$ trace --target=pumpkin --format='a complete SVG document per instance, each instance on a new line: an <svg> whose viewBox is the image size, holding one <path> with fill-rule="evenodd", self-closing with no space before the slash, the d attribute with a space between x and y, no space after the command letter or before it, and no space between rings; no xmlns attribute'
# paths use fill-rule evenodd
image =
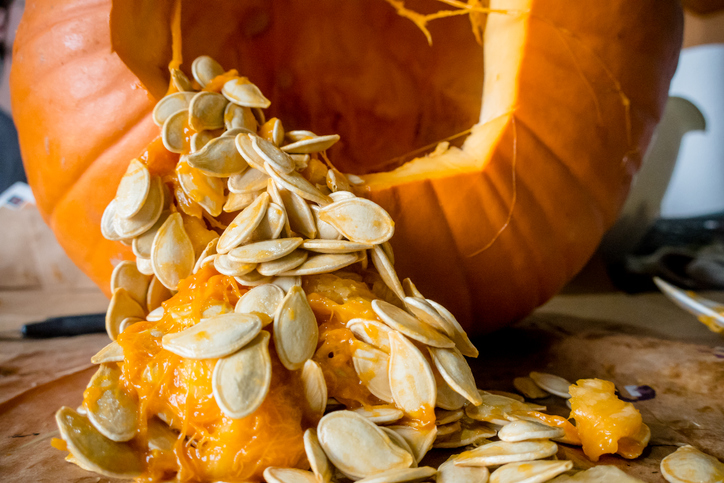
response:
<svg viewBox="0 0 724 483"><path fill-rule="evenodd" d="M495 0L446 3L466 14L435 20L414 12L434 12L442 7L436 0L410 2L409 10L398 0L228 1L203 2L184 0L181 7L182 53L187 62L202 54L212 55L226 68L238 68L274 100L269 114L281 118L291 130L301 126L323 133L339 133L343 140L328 153L340 171L364 175L366 195L386 208L398 224L393 244L401 277L411 276L423 293L451 308L472 332L489 331L523 316L550 298L581 269L615 219L663 109L681 43L683 15L676 0L584 2L552 0ZM70 257L105 291L114 264L132 255L128 247L101 238L100 218L131 158L138 156L159 133L151 118L152 105L166 92L172 48L171 25L173 0L29 0L15 42L11 82L13 111L28 176L40 210Z"/></svg>

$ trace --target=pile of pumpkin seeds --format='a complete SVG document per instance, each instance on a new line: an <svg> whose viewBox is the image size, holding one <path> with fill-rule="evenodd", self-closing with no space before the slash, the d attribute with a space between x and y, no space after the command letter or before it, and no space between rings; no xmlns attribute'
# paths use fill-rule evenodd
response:
<svg viewBox="0 0 724 483"><path fill-rule="evenodd" d="M165 315L162 303L173 295L182 280L208 265L249 289L234 307L222 302L205 309L200 321L183 331L162 336L162 348L186 359L218 359L212 377L213 396L220 409L229 418L244 418L258 409L270 390L272 366L269 343L287 370L299 371L308 403L320 418L318 425L305 431L304 444L310 470L268 467L263 475L268 483L328 482L350 480L371 483L430 481L445 483L491 482L502 483L637 481L612 466L601 466L573 474L573 462L556 460L557 442L570 443L563 430L529 417L527 413L546 409L515 394L479 390L465 358L479 355L451 311L422 295L408 278L401 282L394 268L394 254L389 243L395 224L384 208L353 193L362 180L326 164L326 185L314 184L302 174L311 161L322 167L319 156L339 140L339 135L318 135L309 131L286 131L278 118L266 121L263 110L271 104L258 87L239 75L226 80L224 68L204 55L192 63L194 83L179 70L171 69L175 92L160 100L152 113L167 150L181 155L175 172L184 195L204 209L205 223L219 235L199 248L186 231L179 203L165 183L138 159L132 160L100 222L104 237L131 245L137 260L118 263L111 277L112 298L106 317L107 334L113 341L91 359L101 366L88 385L96 389L77 411L64 407L55 416L69 453L68 459L86 469L111 477L134 478L143 474L142 457L127 443L135 437L140 425L138 402L125 393L120 382L124 352L115 339L136 321L158 321ZM353 356L354 367L370 393L386 404L346 410L328 394L321 366L312 359L319 340L318 324L301 284L303 277L356 267L375 270L397 300L396 304L380 299L371 303L378 320L352 319L346 325L359 341ZM671 482L691 481L681 476L693 463L703 473L721 471L721 463L687 446L662 461L663 475ZM550 374L533 373L514 382L515 388L533 400L555 394L569 399L568 381ZM159 416L148 421L149 449L170 449L179 436ZM466 449L437 468L417 466L432 447ZM426 407L435 409L435 426L399 425L402 419ZM227 226L217 218L223 213L238 213ZM220 93L203 87L225 78ZM188 140L188 127L195 132Z"/></svg>

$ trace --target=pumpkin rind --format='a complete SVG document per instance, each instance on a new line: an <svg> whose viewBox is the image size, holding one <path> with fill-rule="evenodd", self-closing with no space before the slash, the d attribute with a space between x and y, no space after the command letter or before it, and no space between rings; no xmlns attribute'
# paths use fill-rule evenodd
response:
<svg viewBox="0 0 724 483"><path fill-rule="evenodd" d="M395 251L401 276L411 276L426 296L441 301L474 332L488 331L523 316L552 296L583 266L614 219L661 113L680 47L682 23L680 8L676 0L613 0L609 2L562 2L554 0L491 0L491 8L508 9L508 14L490 14L485 36L485 78L481 121L462 145L439 156L417 160L390 173L368 175L368 196L386 208L396 221ZM16 38L11 82L13 110L26 169L40 209L68 254L105 291L115 262L131 256L130 248L102 239L99 227L101 216L127 166L159 132L151 118L154 100L140 83L157 95L165 84L163 63L170 49L170 34L162 26L171 2L120 2L112 7L109 0L29 0ZM457 68L467 80L446 89L459 97L446 107L417 114L433 118L429 125L457 125L468 116L464 106L476 100L472 93L477 73L483 54L472 48L464 51L470 62ZM118 26L122 6L134 3L149 9L148 17L159 33L143 48L156 56L150 59L139 58L121 42L132 35ZM282 90L265 88L275 85L270 67L241 65L224 66L251 69L275 103L287 103L289 111L314 118L316 109ZM455 83L455 76L438 66L430 75L430 83ZM228 38L221 34L206 53L201 44L188 47L195 54L214 53ZM394 114L413 116L407 105L392 106L390 126L395 126ZM401 128L401 145L418 142L404 124ZM383 166L384 159L372 159L359 173ZM360 98L375 95L375 90L360 82ZM361 146L367 138L351 136L350 146ZM432 128L425 134L435 139L444 137ZM433 31L434 42L452 42ZM404 35L420 35L411 25ZM255 45L254 34L247 32L249 45ZM628 120L624 100L630 100ZM307 101L316 94L305 92Z"/></svg>

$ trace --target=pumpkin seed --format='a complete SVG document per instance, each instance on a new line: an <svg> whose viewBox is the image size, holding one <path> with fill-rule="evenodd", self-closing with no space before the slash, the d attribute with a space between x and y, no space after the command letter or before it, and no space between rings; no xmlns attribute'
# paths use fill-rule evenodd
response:
<svg viewBox="0 0 724 483"><path fill-rule="evenodd" d="M254 314L226 313L203 319L191 327L179 332L166 334L162 339L162 347L166 350L185 358L194 359L206 359L226 357L236 352L254 339L261 330L262 326L261 319Z"/></svg>
<svg viewBox="0 0 724 483"><path fill-rule="evenodd" d="M194 247L184 228L182 217L178 212L169 216L157 233L153 243L151 260L155 275L162 284L170 290L176 290L179 282L191 274L195 264Z"/></svg>
<svg viewBox="0 0 724 483"><path fill-rule="evenodd" d="M357 254L320 254L311 256L303 263L296 268L280 273L284 276L296 276L309 275L332 272L357 262L358 260Z"/></svg>
<svg viewBox="0 0 724 483"><path fill-rule="evenodd" d="M115 442L108 439L94 428L87 419L68 407L61 407L55 414L56 421L61 437L66 443L69 451L81 467L108 477L121 478L134 478L139 476L143 470L143 457L128 444Z"/></svg>
<svg viewBox="0 0 724 483"><path fill-rule="evenodd" d="M396 425L386 427L394 431L404 439L412 451L412 455L418 464L432 447L437 434L437 426L419 428L403 425Z"/></svg>
<svg viewBox="0 0 724 483"><path fill-rule="evenodd" d="M478 405L482 403L482 398L478 392L474 377L471 370L464 357L457 348L447 349L441 348L429 347L428 349L435 365L442 376L451 388L463 396L474 405Z"/></svg>
<svg viewBox="0 0 724 483"><path fill-rule="evenodd" d="M297 286L301 287L302 284L300 276L275 276L271 282L271 283L281 288L286 294L292 287Z"/></svg>
<svg viewBox="0 0 724 483"><path fill-rule="evenodd" d="M101 220L100 225L102 235L105 239L113 241L119 241L123 239L121 235L117 233L115 229L116 205L116 201L114 197L109 203L104 210Z"/></svg>
<svg viewBox="0 0 724 483"><path fill-rule="evenodd" d="M88 419L99 432L112 441L123 442L131 440L135 435L139 425L138 414L138 404L136 400L125 392L118 382L122 372L116 363L111 364L102 364L89 382L88 387L94 390L87 392L84 401Z"/></svg>
<svg viewBox="0 0 724 483"><path fill-rule="evenodd" d="M262 93L260 89L255 85L241 78L236 78L226 82L222 88L221 93L231 102L244 107L259 108L265 109L269 107L271 103Z"/></svg>
<svg viewBox="0 0 724 483"><path fill-rule="evenodd" d="M352 356L353 365L358 376L367 389L376 397L386 402L391 403L393 399L390 386L389 371L389 355L382 351L366 344L361 343L356 346Z"/></svg>
<svg viewBox="0 0 724 483"><path fill-rule="evenodd" d="M344 240L314 239L305 239L301 246L303 249L315 252L331 254L355 252L372 248L372 245Z"/></svg>
<svg viewBox="0 0 724 483"><path fill-rule="evenodd" d="M260 131L264 139L268 141L273 143L277 147L283 143L285 135L284 129L281 121L277 118L272 118L261 126Z"/></svg>
<svg viewBox="0 0 724 483"><path fill-rule="evenodd" d="M201 319L205 319L225 314L229 314L234 312L234 307L229 303L223 300L210 300L206 304L205 308L201 311Z"/></svg>
<svg viewBox="0 0 724 483"><path fill-rule="evenodd" d="M465 412L461 409L453 410L447 410L440 408L435 408L436 422L438 426L440 425L449 424L458 421L463 418Z"/></svg>
<svg viewBox="0 0 724 483"><path fill-rule="evenodd" d="M160 307L163 302L171 298L172 294L158 279L156 276L153 276L150 281L148 290L146 296L146 309L153 311ZM162 309L161 313L163 313Z"/></svg>
<svg viewBox="0 0 724 483"><path fill-rule="evenodd" d="M452 338L455 334L455 330L424 298L412 297L407 296L403 300L408 311L420 320L435 328L441 332Z"/></svg>
<svg viewBox="0 0 724 483"><path fill-rule="evenodd" d="M192 99L188 107L189 115L189 124L192 129L198 132L223 128L225 127L224 118L225 109L228 102L223 95L217 93L205 91L200 91Z"/></svg>
<svg viewBox="0 0 724 483"><path fill-rule="evenodd" d="M314 219L316 225L319 238L322 239L339 240L342 236L333 226L319 219L319 213L320 207L316 205L312 205L311 209L313 213Z"/></svg>
<svg viewBox="0 0 724 483"><path fill-rule="evenodd" d="M329 194L330 198L335 202L341 201L344 200L352 199L356 197L352 192L346 191L336 191L338 192L333 192Z"/></svg>
<svg viewBox="0 0 724 483"><path fill-rule="evenodd" d="M305 170L308 166L309 161L311 160L311 156L308 154L289 154L293 160L295 164L295 171L301 171Z"/></svg>
<svg viewBox="0 0 724 483"><path fill-rule="evenodd" d="M224 117L225 126L228 131L239 128L248 130L250 132L257 132L257 122L250 108L246 107L243 107L233 103L228 103L225 108Z"/></svg>
<svg viewBox="0 0 724 483"><path fill-rule="evenodd" d="M304 436L304 440L305 452L312 471L316 477L318 483L330 483L332 479L332 468L321 446L315 429L311 428L305 431Z"/></svg>
<svg viewBox="0 0 724 483"><path fill-rule="evenodd" d="M353 185L360 185L364 184L364 179L359 176L356 175L351 173L346 173L345 175L350 183Z"/></svg>
<svg viewBox="0 0 724 483"><path fill-rule="evenodd" d="M253 203L260 193L258 192L253 192L242 194L235 193L231 192L228 195L227 200L222 210L227 213L239 211L247 207Z"/></svg>
<svg viewBox="0 0 724 483"><path fill-rule="evenodd" d="M270 202L266 215L250 237L249 242L255 242L274 239L279 237L285 225L286 219L286 213L277 203Z"/></svg>
<svg viewBox="0 0 724 483"><path fill-rule="evenodd" d="M376 424L386 424L395 422L399 420L404 416L404 412L397 408L385 406L372 406L370 407L362 407L352 410L355 412L363 416Z"/></svg>
<svg viewBox="0 0 724 483"><path fill-rule="evenodd" d="M148 313L146 317L146 320L150 322L155 322L161 319L164 315L164 307L160 306Z"/></svg>
<svg viewBox="0 0 724 483"><path fill-rule="evenodd" d="M482 401L480 405L466 407L466 414L471 418L480 421L484 421L504 425L513 419L513 414L517 412L523 412L528 413L531 409L526 404L507 397L493 394L484 391L480 391Z"/></svg>
<svg viewBox="0 0 724 483"><path fill-rule="evenodd" d="M115 362L122 362L124 359L123 349L116 341L112 341L112 342L103 348L93 356L92 355L91 362L94 364L105 364Z"/></svg>
<svg viewBox="0 0 724 483"><path fill-rule="evenodd" d="M261 263L276 260L289 254L302 244L303 238L282 238L257 242L249 244L233 249L228 252L228 257L233 261L251 263Z"/></svg>
<svg viewBox="0 0 724 483"><path fill-rule="evenodd" d="M429 304L454 328L454 334L452 338L456 346L462 354L468 357L477 358L479 353L476 347L472 344L464 330L452 313L440 304L430 299L426 299Z"/></svg>
<svg viewBox="0 0 724 483"><path fill-rule="evenodd" d="M290 173L294 171L295 165L291 157L277 147L271 142L259 136L250 136L252 143L252 147L256 152L265 162L269 164L277 171L283 173Z"/></svg>
<svg viewBox="0 0 724 483"><path fill-rule="evenodd" d="M390 439L392 443L406 452L413 456L413 462L410 466L411 468L415 468L418 466L417 462L414 458L414 454L412 449L407 441L399 434L390 427L384 426L378 426Z"/></svg>
<svg viewBox="0 0 724 483"><path fill-rule="evenodd" d="M358 319L352 319L347 322L347 328L354 334L355 338L373 346L389 354L390 353L389 334L392 330L385 325L377 321L356 318Z"/></svg>
<svg viewBox="0 0 724 483"><path fill-rule="evenodd" d="M266 172L278 183L285 188L295 193L305 199L319 204L324 206L330 203L331 199L308 181L300 174L295 171L288 173L282 173L275 170L274 167L266 163Z"/></svg>
<svg viewBox="0 0 724 483"><path fill-rule="evenodd" d="M211 132L207 131L203 131L192 134L189 140L190 148L190 153L195 153L199 151L211 141L215 136Z"/></svg>
<svg viewBox="0 0 724 483"><path fill-rule="evenodd" d="M152 115L154 123L161 128L167 119L173 114L180 111L187 110L192 99L196 93L194 92L175 92L177 93L170 94L161 99L154 107Z"/></svg>
<svg viewBox="0 0 724 483"><path fill-rule="evenodd" d="M563 475L549 481L552 483L606 483L610 482L623 483L643 483L642 480L631 477L616 467L609 465L600 465L588 469L588 470L579 472L572 476Z"/></svg>
<svg viewBox="0 0 724 483"><path fill-rule="evenodd" d="M124 288L133 299L143 308L146 304L146 296L150 281L149 277L140 273L137 268L135 263L130 261L121 261L115 266L111 276L111 290L112 294L117 288Z"/></svg>
<svg viewBox="0 0 724 483"><path fill-rule="evenodd" d="M424 299L424 297L419 291L410 278L406 278L402 281L403 291L407 297L413 297L420 298ZM387 249L385 252L390 259ZM430 301L426 300L428 303ZM383 249L384 250L384 246Z"/></svg>
<svg viewBox="0 0 724 483"><path fill-rule="evenodd" d="M149 259L150 261L153 241L157 232L171 213L168 211L163 211L161 215L151 228L146 231L142 234L134 238L132 244L132 251L137 257Z"/></svg>
<svg viewBox="0 0 724 483"><path fill-rule="evenodd" d="M550 395L550 394L542 389L529 377L518 377L513 380L514 387L526 397L532 399L537 399L544 398Z"/></svg>
<svg viewBox="0 0 724 483"><path fill-rule="evenodd" d="M377 299L372 302L373 309L383 322L392 328L417 341L432 347L449 348L454 347L454 343L445 336L434 329L403 310L385 301Z"/></svg>
<svg viewBox="0 0 724 483"><path fill-rule="evenodd" d="M355 198L336 201L320 209L319 214L320 219L330 224L349 240L370 245L383 243L391 238L394 233L394 223L388 213L377 204L367 199L354 197Z"/></svg>
<svg viewBox="0 0 724 483"><path fill-rule="evenodd" d="M231 137L235 138L237 135L242 134L254 134L254 132L248 129L240 127L239 127L228 130L221 134L221 136L230 137ZM234 104L230 104L228 105L232 105Z"/></svg>
<svg viewBox="0 0 724 483"><path fill-rule="evenodd" d="M188 108L183 108L168 116L164 122L162 128L162 141L165 148L169 151L173 153L183 154L186 150L185 131L188 121Z"/></svg>
<svg viewBox="0 0 724 483"><path fill-rule="evenodd" d="M570 382L563 378L558 376L546 373L534 372L529 373L529 377L542 389L547 392L566 399L570 398L569 388L571 384Z"/></svg>
<svg viewBox="0 0 724 483"><path fill-rule="evenodd" d="M341 410L326 415L320 420L317 430L321 446L332 464L348 476L358 479L388 470L400 468L407 468L413 463L413 457L407 452L396 446L384 432L373 423L362 416L351 411Z"/></svg>
<svg viewBox="0 0 724 483"><path fill-rule="evenodd" d="M461 427L460 431L436 440L434 444L435 448L457 448L472 445L479 445L487 442L487 438L495 437L497 431L487 424L464 417L460 421Z"/></svg>
<svg viewBox="0 0 724 483"><path fill-rule="evenodd" d="M288 142L292 143L298 141L310 138L314 138L318 135L308 130L293 130L285 133L285 138Z"/></svg>
<svg viewBox="0 0 724 483"><path fill-rule="evenodd" d="M282 146L282 150L289 153L300 154L309 154L324 151L328 149L340 139L340 135L334 134L333 135L317 136L312 138L304 139Z"/></svg>
<svg viewBox="0 0 724 483"><path fill-rule="evenodd" d="M277 275L295 269L304 263L308 257L308 252L301 250L294 250L294 251L285 256L273 261L265 262L260 264L257 269L260 274L267 276Z"/></svg>
<svg viewBox="0 0 724 483"><path fill-rule="evenodd" d="M153 417L148 419L147 433L148 443L148 449L162 451L172 451L174 445L179 438L178 434L158 418Z"/></svg>
<svg viewBox="0 0 724 483"><path fill-rule="evenodd" d="M143 321L144 321L144 319L139 317L128 317L124 319L123 320L119 326L118 333L121 334L130 326L138 322Z"/></svg>
<svg viewBox="0 0 724 483"><path fill-rule="evenodd" d="M212 376L212 392L217 403L224 414L233 419L239 419L247 416L255 411L261 405L269 391L271 381L272 369L268 345L270 336L269 332L262 330L253 340L235 354L221 359L216 363Z"/></svg>
<svg viewBox="0 0 724 483"><path fill-rule="evenodd" d="M436 474L437 470L431 467L421 467L417 468L401 468L384 471L384 472L367 477L358 481L362 483L404 483L421 481Z"/></svg>
<svg viewBox="0 0 724 483"><path fill-rule="evenodd" d="M236 147L234 138L222 136L211 140L198 151L189 154L185 157L189 165L200 170L209 176L220 177L228 177L234 174L239 173L247 169L248 164L240 154Z"/></svg>
<svg viewBox="0 0 724 483"><path fill-rule="evenodd" d="M467 401L465 397L459 394L450 387L433 363L431 368L435 377L437 389L437 393L436 406L443 409L450 410L455 410L463 408Z"/></svg>
<svg viewBox="0 0 724 483"><path fill-rule="evenodd" d="M237 282L244 286L253 287L269 283L272 281L272 277L263 275L258 273L255 269L254 271L248 273L248 274L236 276L234 277Z"/></svg>
<svg viewBox="0 0 724 483"><path fill-rule="evenodd" d="M397 295L401 300L404 299L404 292L393 265L380 246L375 246L370 252L373 263L379 274L385 283L395 295Z"/></svg>
<svg viewBox="0 0 724 483"><path fill-rule="evenodd" d="M544 440L532 440L534 441L512 442L499 441L483 445L472 450L461 453L456 460L455 464L461 466L482 466L503 465L509 463L537 460L552 456L557 453L558 448L556 444L550 441Z"/></svg>
<svg viewBox="0 0 724 483"><path fill-rule="evenodd" d="M662 476L670 483L717 482L724 481L724 463L722 463L712 456L702 452L690 445L686 445L681 447L674 452L663 458L660 465Z"/></svg>
<svg viewBox="0 0 724 483"><path fill-rule="evenodd" d="M179 91L192 91L193 89L191 82L187 76L180 70L176 68L170 69L171 79L173 86Z"/></svg>
<svg viewBox="0 0 724 483"><path fill-rule="evenodd" d="M122 321L128 317L144 317L145 313L140 304L132 298L126 289L122 288L117 288L113 294L106 313L105 322L106 330L111 340L115 340L119 334Z"/></svg>
<svg viewBox="0 0 724 483"><path fill-rule="evenodd" d="M436 439L443 439L448 436L454 433L458 433L461 429L461 424L459 420L455 422L442 425L437 425L438 430Z"/></svg>
<svg viewBox="0 0 724 483"><path fill-rule="evenodd" d="M235 138L235 145L239 153L251 167L262 172L266 172L265 164L265 160L257 151L254 147L253 139L259 136L253 133L240 133Z"/></svg>
<svg viewBox="0 0 724 483"><path fill-rule="evenodd" d="M313 360L309 359L304 363L301 374L301 379L303 384L306 401L315 419L321 418L325 412L328 394L323 372L321 366Z"/></svg>
<svg viewBox="0 0 724 483"><path fill-rule="evenodd" d="M214 259L214 268L220 273L224 275L237 277L249 274L256 269L257 265L256 263L239 262L230 258L228 255L217 255Z"/></svg>
<svg viewBox="0 0 724 483"><path fill-rule="evenodd" d="M152 276L154 275L152 264L150 258L146 259L147 258L136 257L136 265L139 272L145 275Z"/></svg>
<svg viewBox="0 0 724 483"><path fill-rule="evenodd" d="M266 316L266 318L262 317L262 321L265 325L273 319L277 309L284 298L284 293L277 285L265 284L253 288L246 293L240 298L235 307L235 312L243 314L253 314Z"/></svg>
<svg viewBox="0 0 724 483"><path fill-rule="evenodd" d="M198 57L193 61L191 69L193 77L201 87L205 87L211 80L225 72L222 66L215 60L208 56L204 55Z"/></svg>
<svg viewBox="0 0 724 483"><path fill-rule="evenodd" d="M389 333L390 342L389 373L390 390L396 405L409 414L414 414L422 408L434 408L436 400L436 386L434 376L427 361L419 349L400 333L393 331Z"/></svg>
<svg viewBox="0 0 724 483"><path fill-rule="evenodd" d="M261 108L252 108L252 112L256 120L258 125L263 125L266 121L265 115L263 109Z"/></svg>
<svg viewBox="0 0 724 483"><path fill-rule="evenodd" d="M270 199L268 194L262 193L256 200L237 215L220 237L217 246L217 253L224 254L239 245L247 239L259 225L266 214L269 205Z"/></svg>
<svg viewBox="0 0 724 483"><path fill-rule="evenodd" d="M267 483L319 483L313 472L293 468L273 467L267 467L262 474Z"/></svg>
<svg viewBox="0 0 724 483"><path fill-rule="evenodd" d="M520 462L507 464L495 470L490 476L490 483L543 483L566 471L572 469L573 465L573 461L533 461L531 462Z"/></svg>
<svg viewBox="0 0 724 483"><path fill-rule="evenodd" d="M137 159L131 160L125 173L119 183L115 197L116 201L115 209L118 216L126 218L131 217L139 212L143 206L147 198L151 188L151 175L147 167Z"/></svg>
<svg viewBox="0 0 724 483"><path fill-rule="evenodd" d="M228 188L230 192L240 194L254 193L266 188L269 177L266 173L253 168L251 168L241 173L230 176L228 180Z"/></svg>
<svg viewBox="0 0 724 483"><path fill-rule="evenodd" d="M326 184L329 189L333 192L344 191L348 191L348 192L352 190L351 186L344 175L340 172L334 168L330 168L327 172L326 177Z"/></svg>
<svg viewBox="0 0 724 483"><path fill-rule="evenodd" d="M116 212L113 223L114 231L122 238L132 238L141 235L152 227L161 216L164 206L164 196L163 183L159 177L153 175L149 193L140 211L131 217L126 218L121 216Z"/></svg>
<svg viewBox="0 0 724 483"><path fill-rule="evenodd" d="M290 370L296 370L302 367L305 361L313 356L318 340L318 328L315 316L307 300L304 290L300 287L295 286L290 289L284 298L275 315L274 322L274 337L275 347L280 360L285 367Z"/></svg>
<svg viewBox="0 0 724 483"><path fill-rule="evenodd" d="M216 254L216 247L218 242L219 236L207 243L206 247L202 250L197 259L193 271L194 274L198 272L201 268L203 260L211 255Z"/></svg>
<svg viewBox="0 0 724 483"><path fill-rule="evenodd" d="M285 204L280 192L284 188L280 188L276 182L270 177L267 181L267 192L271 198L273 202L279 206L284 212L285 216L285 221L283 231L286 237L291 237L294 233L292 232L288 214L286 208Z"/></svg>
<svg viewBox="0 0 724 483"><path fill-rule="evenodd" d="M498 433L499 440L510 442L523 441L535 439L553 439L565 437L565 431L561 428L549 426L539 422L518 420L520 421L514 421L504 426Z"/></svg>
<svg viewBox="0 0 724 483"><path fill-rule="evenodd" d="M488 482L489 476L489 470L485 467L465 467L454 465L456 457L455 455L438 467L436 483L484 483Z"/></svg>
<svg viewBox="0 0 724 483"><path fill-rule="evenodd" d="M295 193L283 188L277 188L278 195L282 202L287 214L290 227L294 232L301 234L307 238L314 238L317 234L317 229L313 214L310 207L303 198Z"/></svg>
<svg viewBox="0 0 724 483"><path fill-rule="evenodd" d="M221 212L226 199L224 192L225 182L221 179L215 177L207 176L204 172L189 165L183 155L176 166L176 172L180 186L187 195L213 217L219 216Z"/></svg>

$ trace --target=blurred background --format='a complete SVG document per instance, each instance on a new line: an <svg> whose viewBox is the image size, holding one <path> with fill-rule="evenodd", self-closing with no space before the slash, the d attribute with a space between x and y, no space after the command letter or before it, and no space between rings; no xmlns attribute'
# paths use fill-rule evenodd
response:
<svg viewBox="0 0 724 483"><path fill-rule="evenodd" d="M683 287L695 289L724 289L724 0L685 0L684 46L663 119L618 222L607 235L597 253L583 272L565 290L569 293L588 293L620 289L630 293L655 290L650 276L657 275ZM25 5L25 0L0 0L0 228L0 245L5 248L0 260L0 290L35 290L68 291L98 294L97 288L67 259L35 209L31 192L27 186L11 116L8 78L12 57L13 39Z"/></svg>

